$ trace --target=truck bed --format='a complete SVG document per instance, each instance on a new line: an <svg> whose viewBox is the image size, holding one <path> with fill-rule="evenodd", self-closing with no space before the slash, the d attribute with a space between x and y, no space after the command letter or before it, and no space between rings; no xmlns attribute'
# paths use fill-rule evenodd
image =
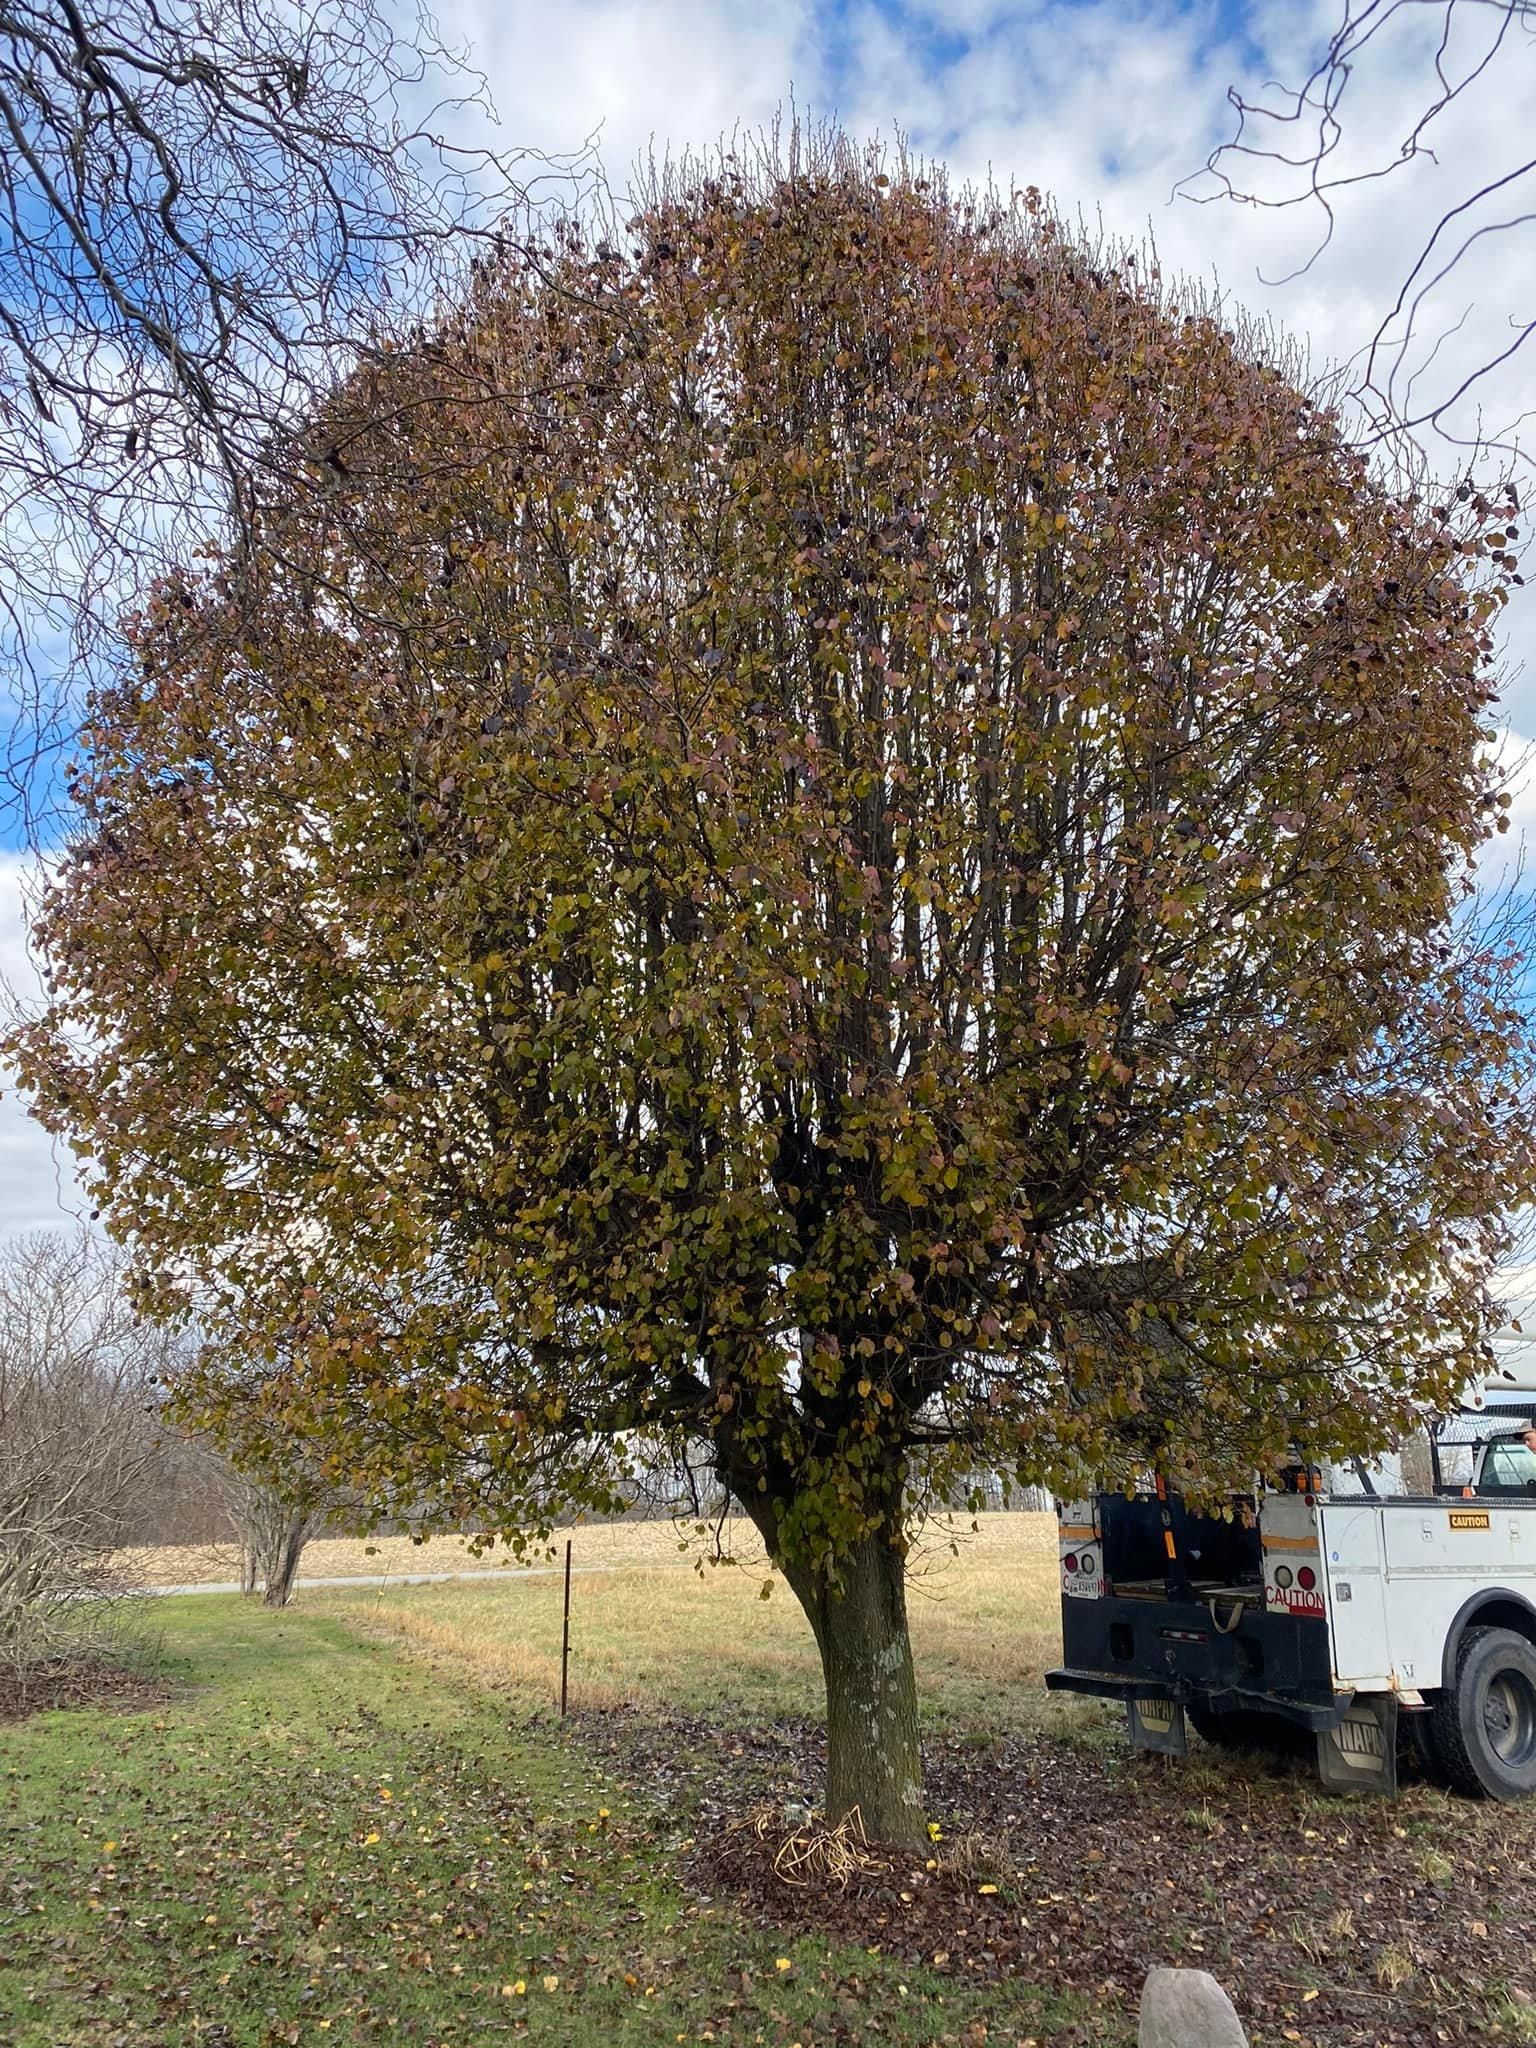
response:
<svg viewBox="0 0 1536 2048"><path fill-rule="evenodd" d="M1198 1601L1215 1600L1227 1603L1236 1601L1262 1608L1264 1601L1264 1587L1261 1581L1252 1580L1235 1583L1194 1579L1189 1588ZM1161 1576L1155 1579L1111 1580L1110 1587L1112 1594L1119 1598L1161 1602L1168 1598L1166 1581Z"/></svg>

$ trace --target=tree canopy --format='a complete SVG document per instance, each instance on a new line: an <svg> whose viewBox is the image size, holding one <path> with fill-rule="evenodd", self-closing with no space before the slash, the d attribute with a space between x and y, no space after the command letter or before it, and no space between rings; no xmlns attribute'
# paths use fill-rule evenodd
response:
<svg viewBox="0 0 1536 2048"><path fill-rule="evenodd" d="M347 474L272 503L281 569L215 559L157 587L135 623L133 668L94 704L76 790L80 826L38 922L52 998L12 1044L40 1113L82 1151L104 1211L169 1295L195 1272L212 1350L202 1406L258 1402L372 1492L527 1531L560 1506L600 1502L634 1459L692 1449L753 1518L815 1626L829 1680L829 1806L898 1841L922 1832L901 1555L914 1509L978 1460L1061 1485L1150 1463L1207 1488L1292 1453L1370 1449L1475 1365L1508 1214L1530 1189L1527 1046L1508 990L1514 960L1457 921L1469 862L1501 813L1485 744L1492 633L1516 534L1505 506L1473 493L1436 505L1371 470L1265 350L1123 255L1074 239L1036 196L1010 209L823 135L663 180L612 243L567 225L553 251L487 266L442 329L335 399ZM220 1372L231 1350L266 1361L255 1384Z"/></svg>

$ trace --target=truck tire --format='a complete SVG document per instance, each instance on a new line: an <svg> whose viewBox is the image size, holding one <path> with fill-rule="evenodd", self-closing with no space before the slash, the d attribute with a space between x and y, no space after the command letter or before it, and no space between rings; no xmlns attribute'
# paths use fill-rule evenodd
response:
<svg viewBox="0 0 1536 2048"><path fill-rule="evenodd" d="M1441 1759L1435 1737L1432 1712L1426 1709L1402 1712L1399 1717L1398 1730L1400 1772L1407 1765L1408 1772L1437 1787L1446 1788L1450 1780Z"/></svg>
<svg viewBox="0 0 1536 2048"><path fill-rule="evenodd" d="M1456 1683L1440 1691L1431 1712L1434 1749L1452 1787L1468 1796L1510 1801L1536 1794L1536 1648L1522 1636L1501 1627L1468 1628L1458 1647Z"/></svg>

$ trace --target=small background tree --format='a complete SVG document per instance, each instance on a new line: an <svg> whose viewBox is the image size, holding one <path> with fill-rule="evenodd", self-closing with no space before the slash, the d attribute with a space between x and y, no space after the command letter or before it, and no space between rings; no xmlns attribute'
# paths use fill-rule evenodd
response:
<svg viewBox="0 0 1536 2048"><path fill-rule="evenodd" d="M0 1252L0 1667L11 1684L24 1690L60 1662L78 1658L100 1643L106 1610L127 1584L114 1556L143 1512L155 1485L161 1440L157 1412L161 1380L178 1348L174 1336L137 1318L123 1295L124 1261L97 1238L43 1234L17 1239Z"/></svg>
<svg viewBox="0 0 1536 2048"><path fill-rule="evenodd" d="M325 1522L330 1494L319 1486L292 1481L282 1486L245 1477L230 1506L241 1547L241 1590L251 1594L260 1589L264 1606L283 1608L291 1599L303 1550L310 1538Z"/></svg>
<svg viewBox="0 0 1536 2048"><path fill-rule="evenodd" d="M359 1503L321 1477L317 1469L270 1441L243 1441L236 1461L206 1433L180 1429L162 1417L155 1458L142 1489L140 1507L124 1532L124 1544L200 1549L222 1563L233 1545L243 1592L262 1592L264 1605L282 1608L291 1599L304 1547L312 1536L336 1517L359 1526L365 1518Z"/></svg>
<svg viewBox="0 0 1536 2048"><path fill-rule="evenodd" d="M12 1045L41 1115L74 1138L113 1226L134 1238L166 1305L190 1269L215 1336L190 1404L260 1418L371 1499L525 1537L563 1505L612 1504L636 1463L694 1449L759 1529L816 1633L829 1697L828 1809L895 1843L925 1839L903 1552L922 1494L981 1466L1064 1487L1152 1463L1205 1489L1287 1456L1298 1415L1318 1453L1368 1451L1474 1368L1507 1213L1530 1189L1528 1070L1508 938L1457 923L1470 861L1501 812L1483 734L1513 514L1470 488L1445 505L1370 470L1264 349L1119 252L1074 241L1043 206L950 195L934 172L864 157L832 135L662 182L621 237L565 227L554 263L492 265L426 345L340 394L315 431L346 435L348 477L269 506L278 571L232 558L148 594L131 674L94 704L76 836L36 927L55 992Z"/></svg>
<svg viewBox="0 0 1536 2048"><path fill-rule="evenodd" d="M303 1552L310 1539L333 1522L361 1528L369 1519L357 1494L327 1476L320 1462L289 1437L266 1427L258 1409L230 1402L219 1416L220 1449L208 1451L221 1470L226 1511L240 1549L241 1590L250 1595L260 1591L264 1606L281 1609L291 1601ZM221 1384L231 1388L236 1377L227 1364L220 1371ZM212 1370L211 1354L205 1354L200 1369L204 1376Z"/></svg>

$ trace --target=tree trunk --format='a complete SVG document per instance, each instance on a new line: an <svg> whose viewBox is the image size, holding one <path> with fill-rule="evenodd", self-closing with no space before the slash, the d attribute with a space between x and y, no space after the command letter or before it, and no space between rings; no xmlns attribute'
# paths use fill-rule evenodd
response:
<svg viewBox="0 0 1536 2048"><path fill-rule="evenodd" d="M821 1655L827 1698L828 1763L825 1811L833 1826L856 1812L869 1841L910 1849L926 1848L928 1840L923 1802L916 1692L905 1600L905 1559L900 1550L878 1536L866 1537L841 1563L839 1582L835 1587L799 1572L789 1573L790 1583L810 1619Z"/></svg>
<svg viewBox="0 0 1536 2048"><path fill-rule="evenodd" d="M279 1609L287 1605L291 1597L302 1552L308 1537L310 1525L308 1515L301 1512L290 1515L274 1543L267 1567L264 1604Z"/></svg>

